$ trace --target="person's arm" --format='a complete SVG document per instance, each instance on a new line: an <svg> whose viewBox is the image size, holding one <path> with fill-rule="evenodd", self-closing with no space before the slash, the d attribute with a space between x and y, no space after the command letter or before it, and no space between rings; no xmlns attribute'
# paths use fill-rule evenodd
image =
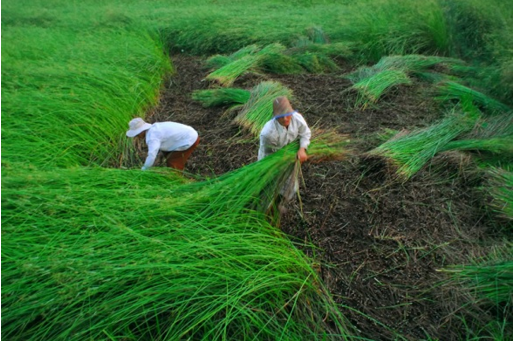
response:
<svg viewBox="0 0 514 341"><path fill-rule="evenodd" d="M160 147L160 141L155 139L145 141L147 142L148 150L148 154L145 162L142 168L140 169L145 170L146 170L152 167L158 154Z"/></svg>
<svg viewBox="0 0 514 341"><path fill-rule="evenodd" d="M300 141L299 142L300 146L297 155L298 159L302 162L306 161L308 158L308 156L306 152L308 147L310 143L311 135L311 131L302 115L300 114L299 113L298 117L300 124L299 123L298 133L300 137Z"/></svg>
<svg viewBox="0 0 514 341"><path fill-rule="evenodd" d="M258 156L258 160L260 160L268 155L269 155L277 151L278 137L276 131L275 131L272 123L267 122L261 131L260 136L260 144Z"/></svg>
<svg viewBox="0 0 514 341"><path fill-rule="evenodd" d="M260 138L260 143L258 155L258 160L262 159L266 156L271 154L275 152L274 146L277 144L272 141L274 140L270 138L270 136L264 133L261 133Z"/></svg>
<svg viewBox="0 0 514 341"><path fill-rule="evenodd" d="M297 157L301 163L307 160L308 158L308 154L307 156L306 149L301 147L300 147L297 153Z"/></svg>

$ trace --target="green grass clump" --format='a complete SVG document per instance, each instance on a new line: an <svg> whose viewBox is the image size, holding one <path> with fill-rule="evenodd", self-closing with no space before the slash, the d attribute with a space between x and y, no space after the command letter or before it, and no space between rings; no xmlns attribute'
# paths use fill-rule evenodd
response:
<svg viewBox="0 0 514 341"><path fill-rule="evenodd" d="M293 74L305 72L305 71L319 73L334 71L339 69L336 63L331 59L330 55L339 56L345 56L349 54L347 44L327 44L315 43L311 40L303 46L287 49L283 44L277 43L268 45L261 49L256 45L252 45L246 46L232 54L226 56L220 55L214 55L207 59L206 66L215 70L208 74L205 79L215 81L224 86L230 86L238 77L247 72L265 72L279 74Z"/></svg>
<svg viewBox="0 0 514 341"><path fill-rule="evenodd" d="M240 76L251 69L256 67L259 61L259 56L253 55L248 55L229 63L213 72L209 73L205 78L207 80L214 81L218 82L221 86L228 86L232 85L235 80Z"/></svg>
<svg viewBox="0 0 514 341"><path fill-rule="evenodd" d="M206 67L211 68L217 69L222 67L236 60L246 56L254 54L260 50L258 46L254 44L243 47L235 52L231 54L226 56L217 54L208 58L205 63Z"/></svg>
<svg viewBox="0 0 514 341"><path fill-rule="evenodd" d="M482 167L503 167L507 169L512 169L513 135L513 128L512 113L503 113L492 115L482 115L482 117L475 125L472 130L464 134L457 139L448 143L443 150L464 150L475 151L471 153L474 160ZM467 97L462 99L464 105L470 108L474 107L472 99Z"/></svg>
<svg viewBox="0 0 514 341"><path fill-rule="evenodd" d="M449 81L444 81L437 86L438 95L436 98L442 102L454 100L459 100L459 101L471 99L474 103L488 113L493 114L512 112L512 108L498 101L479 91L470 88L457 82Z"/></svg>
<svg viewBox="0 0 514 341"><path fill-rule="evenodd" d="M344 76L354 83L352 88L356 89L362 96L358 99L357 105L361 106L365 105L369 102L376 103L382 94L395 85L411 83L410 77L420 73L424 79L428 79L427 71L436 65L447 64L451 65L462 63L461 61L455 59L436 56L412 55L406 55L402 56L389 56L381 58L379 62L370 67L361 67L355 71Z"/></svg>
<svg viewBox="0 0 514 341"><path fill-rule="evenodd" d="M478 114L470 111L462 113L453 109L452 112L439 122L426 128L415 130L405 135L387 141L369 152L370 155L377 155L388 159L395 168L395 173L401 178L406 180L413 176L418 171L437 153L441 151L451 141L460 135L471 130L479 118Z"/></svg>
<svg viewBox="0 0 514 341"><path fill-rule="evenodd" d="M293 96L292 91L278 82L272 81L265 81L252 88L250 98L242 108L238 115L234 118L234 122L251 131L253 135L258 137L263 127L273 116L273 100L279 96L285 96L289 98Z"/></svg>
<svg viewBox="0 0 514 341"><path fill-rule="evenodd" d="M167 169L144 172L101 169L69 169L36 173L31 177L4 170L2 181L3 233L10 236L2 248L2 263L4 335L12 339L122 338L147 339L199 337L218 339L299 339L312 338L345 339L348 333L344 318L331 301L307 258L280 231L268 224L264 213L294 165L297 147L291 144L267 158L220 177L202 182L192 182ZM312 153L334 150L335 146L313 141Z"/></svg>
<svg viewBox="0 0 514 341"><path fill-rule="evenodd" d="M17 25L5 29L3 42L6 49L3 56L2 79L2 135L3 140L2 161L17 168L30 164L33 168L50 169L57 167L66 167L115 164L120 158L119 149L130 116L142 111L147 107L156 103L160 86L164 76L172 71L169 59L162 51L162 45L153 34L133 28L99 28L93 32L78 29Z"/></svg>
<svg viewBox="0 0 514 341"><path fill-rule="evenodd" d="M253 45L241 49L232 54L229 58L231 61L210 73L205 78L206 80L215 81L224 86L229 86L241 75L249 71L258 71L264 58L278 54L286 48L282 45L277 43L268 45L261 49ZM213 64L212 59L209 64Z"/></svg>
<svg viewBox="0 0 514 341"><path fill-rule="evenodd" d="M499 137L484 139L461 139L448 142L440 151L459 150L468 150L483 151L490 152L496 154L505 154L512 155L513 149L513 140L512 136L508 137Z"/></svg>
<svg viewBox="0 0 514 341"><path fill-rule="evenodd" d="M485 178L486 182L485 189L492 199L492 200L488 202L489 207L500 216L512 220L513 218L513 175L512 170L509 171L504 169L491 167L486 170L486 174Z"/></svg>
<svg viewBox="0 0 514 341"><path fill-rule="evenodd" d="M192 99L201 102L204 107L210 107L232 105L237 105L246 103L249 99L251 94L249 90L247 90L236 88L220 88L218 89L196 90L192 92Z"/></svg>
<svg viewBox="0 0 514 341"><path fill-rule="evenodd" d="M400 70L410 75L420 72L426 71L437 65L457 65L462 64L462 61L452 58L436 56L414 55L395 55L391 56L382 57L376 64L370 67L362 67L344 76L354 83L357 83L362 80L370 77L385 70Z"/></svg>
<svg viewBox="0 0 514 341"><path fill-rule="evenodd" d="M467 265L457 265L449 266L441 270L448 274L450 282L457 283L471 291L474 297L478 301L485 301L498 305L506 303L512 305L513 281L513 264L512 260L489 259L478 259Z"/></svg>
<svg viewBox="0 0 514 341"><path fill-rule="evenodd" d="M352 88L356 89L361 95L357 103L358 106L365 106L369 103L376 103L386 90L401 84L411 84L411 81L404 71L396 70L384 70L369 77L361 80L353 85Z"/></svg>
<svg viewBox="0 0 514 341"><path fill-rule="evenodd" d="M296 59L283 53L275 53L273 54L269 54L262 58L260 65L261 69L265 72L277 74L298 74L304 72L304 68L300 65Z"/></svg>

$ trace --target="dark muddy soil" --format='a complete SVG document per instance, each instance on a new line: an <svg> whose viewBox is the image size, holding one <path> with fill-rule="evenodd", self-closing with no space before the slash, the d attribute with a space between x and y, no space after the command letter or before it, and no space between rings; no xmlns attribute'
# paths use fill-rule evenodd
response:
<svg viewBox="0 0 514 341"><path fill-rule="evenodd" d="M308 254L319 259L321 277L346 316L360 330L360 336L375 340L405 339L410 340L463 340L468 338L467 330L479 328L471 318L474 313L484 326L497 313L486 306L461 308L471 300L466 293L454 288L437 284L445 277L437 270L449 264L465 262L468 256L483 253L489 239L511 223L493 218L484 207L486 199L478 189L481 180L467 157L458 153L439 155L412 179L403 183L394 179L382 161L364 156L365 152L379 143L375 135L385 128L400 130L429 125L442 116L445 110L433 100L428 85L416 82L390 91L375 107L360 108L355 106L357 94L350 90L351 83L340 76L352 70L343 65L337 73L318 75L287 75L247 74L232 86L249 89L264 80L277 80L293 91L292 106L306 118L309 125L335 129L352 137L356 152L345 160L315 164L307 162L301 166L305 185L301 187L301 202L293 203L281 222L280 228L293 240L312 242L318 250L305 249ZM171 120L193 126L200 134L200 144L186 165L187 172L204 176L219 175L257 161L258 141L230 121L233 115L224 108L205 108L190 97L194 90L216 87L203 79L208 73L199 57L175 55L171 58L177 72L167 81L167 87L162 93L161 104L147 117L150 122Z"/></svg>

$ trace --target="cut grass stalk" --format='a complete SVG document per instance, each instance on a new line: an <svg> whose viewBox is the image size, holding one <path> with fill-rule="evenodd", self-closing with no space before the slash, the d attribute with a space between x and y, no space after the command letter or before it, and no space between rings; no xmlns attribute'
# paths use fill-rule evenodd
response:
<svg viewBox="0 0 514 341"><path fill-rule="evenodd" d="M214 335L224 338L275 339L281 335L299 340L306 336L331 335L329 339L345 339L348 332L344 320L326 294L316 274L303 254L275 229L266 223L263 214L248 208L263 208L262 199L272 197L280 181L280 175L295 163L297 145L291 144L267 158L224 176L201 183L170 183L166 178L177 173L161 174L149 172L95 169L65 170L54 172L40 172L30 179L14 175L3 179L3 207L8 209L3 218L3 233L9 234L9 240L2 247L4 321L9 321L2 332L11 338L27 339L86 338L98 339L107 334L114 337L159 338L165 337L173 339ZM318 148L314 139L312 152L327 150L326 142ZM325 323L327 315L334 325Z"/></svg>
<svg viewBox="0 0 514 341"><path fill-rule="evenodd" d="M402 56L389 56L381 58L378 63L370 67L362 67L355 71L344 76L354 83L353 88L357 90L361 95L357 103L358 107L368 105L368 101L372 103L376 103L382 94L395 85L404 84L411 84L409 76L424 72L426 77L426 71L433 66L441 64L450 64L463 63L459 60L450 58L434 56L412 55L406 55Z"/></svg>
<svg viewBox="0 0 514 341"><path fill-rule="evenodd" d="M463 62L457 59L444 57L417 55L397 55L382 57L378 63L370 67L361 67L355 71L345 75L345 78L347 78L354 83L357 83L376 74L386 70L400 70L410 75L416 72L420 72L425 71L436 65L442 64L449 65L462 64Z"/></svg>
<svg viewBox="0 0 514 341"><path fill-rule="evenodd" d="M456 265L440 270L447 273L450 277L449 281L459 284L471 290L477 301L487 301L497 305L505 303L512 304L513 282L513 264L512 260L502 261L480 260L468 265Z"/></svg>
<svg viewBox="0 0 514 341"><path fill-rule="evenodd" d="M405 180L407 180L422 168L434 155L442 150L452 140L462 134L471 130L480 117L474 112L461 113L454 110L449 115L439 122L427 128L415 130L403 136L389 140L369 152L370 155L376 155L381 156L389 160L396 170L396 175Z"/></svg>
<svg viewBox="0 0 514 341"><path fill-rule="evenodd" d="M201 102L204 107L209 107L244 104L249 100L251 94L249 90L240 89L236 88L220 88L218 89L196 90L192 92L192 99Z"/></svg>
<svg viewBox="0 0 514 341"><path fill-rule="evenodd" d="M443 102L454 100L462 101L463 100L470 99L477 105L486 110L486 112L491 114L506 113L512 113L512 108L490 97L483 93L456 82L450 81L444 81L438 85L437 90L439 94L436 99Z"/></svg>
<svg viewBox="0 0 514 341"><path fill-rule="evenodd" d="M402 84L411 84L411 81L404 71L396 70L384 70L373 75L368 78L363 79L353 85L353 88L357 90L361 95L357 103L358 106L363 107L367 106L370 103L376 103L385 91L395 86Z"/></svg>
<svg viewBox="0 0 514 341"><path fill-rule="evenodd" d="M266 81L258 84L258 85L251 89L249 99L242 108L239 114L234 118L234 122L242 126L252 132L254 136L258 137L263 127L273 116L273 109L272 104L274 99L279 96L285 96L291 99L293 95L292 91L278 82L270 81Z"/></svg>
<svg viewBox="0 0 514 341"><path fill-rule="evenodd" d="M486 172L486 181L485 190L491 195L492 199L488 204L494 212L498 213L502 217L512 220L513 218L513 175L512 170L508 171L500 168L489 168Z"/></svg>
<svg viewBox="0 0 514 341"><path fill-rule="evenodd" d="M256 55L248 55L229 63L213 72L212 72L205 77L206 80L214 81L218 82L222 86L228 86L232 85L235 80L240 76L246 72L253 68L258 64L260 57Z"/></svg>
<svg viewBox="0 0 514 341"><path fill-rule="evenodd" d="M457 140L448 142L440 151L459 150L468 150L483 151L490 152L496 154L503 154L512 155L513 149L513 140L512 136L508 137L500 137L485 139L475 139Z"/></svg>
<svg viewBox="0 0 514 341"><path fill-rule="evenodd" d="M282 44L270 44L258 51L254 45L242 49L233 54L230 58L233 61L210 73L204 78L207 80L215 81L224 86L229 86L240 76L246 72L253 70L254 71L258 71L261 66L262 59L268 56L277 54L286 49Z"/></svg>

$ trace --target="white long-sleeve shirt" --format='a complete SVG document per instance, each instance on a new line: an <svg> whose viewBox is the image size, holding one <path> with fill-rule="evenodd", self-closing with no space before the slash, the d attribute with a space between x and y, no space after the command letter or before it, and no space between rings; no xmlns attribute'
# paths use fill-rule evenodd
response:
<svg viewBox="0 0 514 341"><path fill-rule="evenodd" d="M310 143L311 131L302 115L294 111L288 128L284 127L277 120L272 119L265 124L260 134L260 145L258 155L258 160L260 160L266 156L275 152L299 137L300 147L306 149Z"/></svg>
<svg viewBox="0 0 514 341"><path fill-rule="evenodd" d="M152 167L158 154L159 150L166 151L183 151L188 149L195 143L198 138L198 134L196 130L189 126L174 122L159 122L154 124L147 130L146 137L146 143L148 147L148 154L146 160L142 169L144 170Z"/></svg>

